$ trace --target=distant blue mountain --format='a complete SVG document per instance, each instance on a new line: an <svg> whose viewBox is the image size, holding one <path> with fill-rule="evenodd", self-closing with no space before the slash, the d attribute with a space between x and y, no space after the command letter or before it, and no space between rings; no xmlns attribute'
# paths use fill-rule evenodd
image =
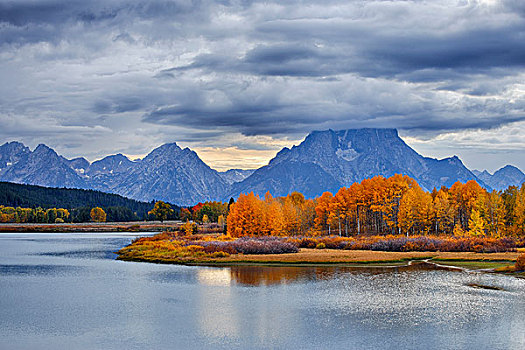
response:
<svg viewBox="0 0 525 350"><path fill-rule="evenodd" d="M494 189L499 191L507 189L510 186L520 186L525 180L525 174L521 170L514 166L510 165L507 165L502 168L498 170L493 174L491 174L485 170L483 171L473 170L474 174L488 185Z"/></svg>
<svg viewBox="0 0 525 350"><path fill-rule="evenodd" d="M243 180L252 174L255 170L249 169L251 170L239 169L230 169L226 171L219 172L219 174L224 181L230 185L234 183L239 182Z"/></svg>
<svg viewBox="0 0 525 350"><path fill-rule="evenodd" d="M265 166L255 171L236 169L220 173L206 165L193 150L180 148L176 143L165 144L155 149L143 159L132 161L122 154L108 156L90 164L85 158L66 159L47 146L39 145L33 152L19 142L11 142L0 146L0 181L4 181L52 187L84 188L119 194L140 201L162 200L181 205L191 205L200 201L215 200L228 200L230 196L237 197L240 193L253 192L262 196L268 191L275 196L285 195L298 190L308 197L318 196L325 191L335 192L341 187L378 175L389 176L399 173L411 176L426 190L452 185L456 181L464 182L473 179L490 190L490 185L483 181L484 175L479 178L465 167L457 156L440 160L421 156L401 140L396 129L351 129L338 131L329 130L311 132L300 145L283 149ZM508 169L500 173L516 173L513 169Z"/></svg>
<svg viewBox="0 0 525 350"><path fill-rule="evenodd" d="M84 178L80 176L72 167L70 161L63 157L58 155L54 150L40 143L32 153L24 145L16 147L19 152L15 155L11 154L11 159L17 159L15 163L10 163L0 171L0 180L17 183L45 186L76 188L85 189L89 187ZM5 150L9 150L9 143L0 146L0 154L5 157Z"/></svg>
<svg viewBox="0 0 525 350"><path fill-rule="evenodd" d="M311 132L300 145L283 149L265 166L257 170L250 176L241 182L233 184L230 195L235 197L242 193L253 191L261 196L268 190L276 197L299 191L310 197L318 196L325 191L335 192L341 187L378 175L388 177L398 173L408 175L415 179L424 189L429 190L443 186L450 186L457 181L465 182L469 180L475 180L485 187L490 188L464 166L457 156L440 160L421 156L402 140L395 129L351 129L338 131L331 130Z"/></svg>
<svg viewBox="0 0 525 350"><path fill-rule="evenodd" d="M91 189L118 194L140 201L163 200L182 205L192 205L200 201L219 200L228 192L230 187L221 177L218 172L212 169L201 160L196 153L187 148L182 149L174 143L163 145L154 150L142 160L131 161L122 154L109 156L90 164L84 157L70 160L58 155L53 149L41 144L32 152L21 143L11 142L0 146L0 181L52 187Z"/></svg>

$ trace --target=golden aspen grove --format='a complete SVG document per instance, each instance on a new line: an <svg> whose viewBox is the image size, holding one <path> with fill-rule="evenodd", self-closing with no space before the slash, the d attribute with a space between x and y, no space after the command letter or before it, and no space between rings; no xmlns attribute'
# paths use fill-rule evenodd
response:
<svg viewBox="0 0 525 350"><path fill-rule="evenodd" d="M238 201L231 205L227 219L227 232L231 237L252 236L288 236L303 235L310 236L333 235L343 236L368 235L445 235L487 237L498 238L508 236L525 237L525 184L519 188L512 186L501 192L495 191L489 192L472 180L464 184L457 182L449 188L444 187L427 193L411 177L397 174L388 178L377 176L342 188L334 195L328 192L315 199L307 199L300 193L294 192L287 196L274 198L268 192L263 199L251 193L239 195Z"/></svg>
<svg viewBox="0 0 525 350"><path fill-rule="evenodd" d="M454 183L450 188L443 187L431 192L424 191L413 178L403 175L388 177L378 176L339 189L336 194L326 192L317 198L309 199L297 191L282 197L274 197L268 192L263 199L253 193L241 194L235 203L232 199L229 204L214 202L200 203L190 209L182 208L180 216L185 224L151 237L143 237L117 252L121 260L190 264L197 263L235 263L240 261L284 263L292 262L339 262L381 260L383 255L377 252L398 252L407 254L396 258L414 258L413 252L426 252L424 257L443 259L481 259L514 261L525 245L524 221L525 185L520 188L511 187L501 192L488 192L474 181ZM334 251L361 251L352 258L344 254L334 255ZM503 264L504 272L517 272L518 267ZM330 250L326 254L314 253L325 249ZM223 235L224 214L226 217L226 229ZM287 258L272 258L271 255L283 255ZM442 254L446 252L460 255Z"/></svg>

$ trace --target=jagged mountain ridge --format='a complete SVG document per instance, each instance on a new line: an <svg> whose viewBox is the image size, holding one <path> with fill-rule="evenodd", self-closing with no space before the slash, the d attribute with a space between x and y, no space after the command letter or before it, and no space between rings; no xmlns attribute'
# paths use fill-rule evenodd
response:
<svg viewBox="0 0 525 350"><path fill-rule="evenodd" d="M132 161L122 154L108 156L91 164L84 158L77 158L70 160L58 155L55 151L44 145L40 145L32 152L21 143L11 142L0 146L0 160L5 164L0 170L0 181L52 187L91 189L118 194L140 201L163 200L182 205L192 205L200 201L219 200L229 189L229 185L220 177L219 173L208 166L191 149L181 149L176 143L166 144L155 149L142 160Z"/></svg>
<svg viewBox="0 0 525 350"><path fill-rule="evenodd" d="M504 190L510 186L519 186L525 182L525 174L521 170L514 166L510 165L506 165L495 172L491 174L486 170L483 171L473 170L474 174L488 185L494 189L500 191Z"/></svg>
<svg viewBox="0 0 525 350"><path fill-rule="evenodd" d="M466 168L457 156L439 160L421 156L402 140L395 129L350 129L339 131L331 130L311 132L300 145L283 149L265 166L254 171L235 169L220 173L212 169L201 160L196 153L187 148L182 149L175 143L165 144L155 149L143 159L133 161L121 154L111 155L90 164L85 158L66 159L45 145L40 145L32 152L21 143L11 142L0 146L0 181L5 181L55 187L84 188L119 194L140 201L164 200L181 205L192 205L200 201L213 200L228 200L230 196L236 197L241 193L253 191L262 196L269 190L274 196L285 195L293 191L303 192L307 197L317 196L326 191L336 192L340 187L378 175L389 176L399 173L411 176L427 190L444 185L450 186L457 181L465 182L474 179L487 188L491 187Z"/></svg>
<svg viewBox="0 0 525 350"><path fill-rule="evenodd" d="M226 171L219 172L219 174L223 179L224 181L230 185L234 183L242 181L252 174L256 170L254 169L247 169L249 170L241 169L230 169Z"/></svg>
<svg viewBox="0 0 525 350"><path fill-rule="evenodd" d="M45 186L76 188L85 189L89 188L84 178L78 175L76 171L72 168L70 161L63 157L58 155L54 150L43 144L39 144L33 152L26 152L26 148L17 148L21 151L14 157L18 157L17 161L4 168L0 172L0 180L18 183Z"/></svg>
<svg viewBox="0 0 525 350"><path fill-rule="evenodd" d="M488 187L463 165L457 156L440 160L423 157L411 148L400 138L396 129L351 129L338 131L331 130L311 132L300 145L283 149L265 166L257 170L248 178L238 183L233 184L230 195L234 197L241 193L252 191L262 196L267 189L275 196L282 196L294 191L302 192L308 197L319 196L324 191L336 192L339 188L378 175L391 176L397 173L408 175L415 179L426 190L443 186L450 186L457 181L465 182L472 179L477 181L483 186ZM299 173L295 169L305 169Z"/></svg>
<svg viewBox="0 0 525 350"><path fill-rule="evenodd" d="M8 142L0 146L0 173L5 169L13 164L17 163L20 159L26 156L31 152L29 148L19 142L14 141L12 142Z"/></svg>
<svg viewBox="0 0 525 350"><path fill-rule="evenodd" d="M169 143L156 148L126 174L122 174L122 180L116 189L117 193L132 198L164 199L176 204L190 205L203 201L220 199L229 187L216 170L212 169L201 160L196 153L188 148L182 149L174 143Z"/></svg>

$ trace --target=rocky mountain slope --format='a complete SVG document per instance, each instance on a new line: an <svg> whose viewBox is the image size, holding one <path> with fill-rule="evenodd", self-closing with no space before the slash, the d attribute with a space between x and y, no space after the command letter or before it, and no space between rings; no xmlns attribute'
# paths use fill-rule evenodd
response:
<svg viewBox="0 0 525 350"><path fill-rule="evenodd" d="M525 180L525 174L521 170L514 166L510 165L506 165L506 166L498 170L492 174L485 170L483 171L473 170L473 173L480 179L492 188L499 191L504 190L510 186L520 186Z"/></svg>
<svg viewBox="0 0 525 350"><path fill-rule="evenodd" d="M17 147L19 152L15 154L11 154L11 159L19 159L15 162L10 164L0 171L0 180L3 181L44 186L79 188L89 188L84 178L80 176L73 168L70 161L63 157L58 155L55 151L45 145L39 144L32 153L25 147ZM4 158L5 154L1 156Z"/></svg>
<svg viewBox="0 0 525 350"><path fill-rule="evenodd" d="M154 150L143 159L138 161L132 161L121 154L106 157L91 164L84 158L77 158L70 160L58 155L55 151L44 145L40 145L32 152L21 143L11 142L0 146L0 181L55 187L91 189L118 194L141 201L164 200L175 204L192 205L200 201L221 199L230 187L221 177L218 172L212 169L199 159L196 153L188 149L182 149L174 143L161 146Z"/></svg>
<svg viewBox="0 0 525 350"><path fill-rule="evenodd" d="M230 185L234 183L243 181L245 179L252 174L256 170L234 169L228 169L230 170L219 172L219 174L223 180Z"/></svg>
<svg viewBox="0 0 525 350"><path fill-rule="evenodd" d="M191 205L201 201L215 200L220 199L230 186L222 179L217 171L212 169L201 160L196 153L188 148L182 149L175 143L169 143L161 146L153 151L124 174L120 175L120 180L117 186L111 191L130 198L144 200L162 199L174 203L184 205Z"/></svg>
<svg viewBox="0 0 525 350"><path fill-rule="evenodd" d="M440 160L421 156L406 144L399 136L396 129L351 129L338 131L329 130L312 132L300 145L283 149L265 166L255 171L252 175L241 182L232 185L231 197L250 190L262 196L268 190L275 196L285 195L293 191L299 191L310 197L317 196L328 190L334 192L343 186L348 186L354 182L378 175L389 176L399 173L411 176L427 191L435 187L450 186L457 181L465 182L474 179L484 186L487 186L464 166L459 158L453 157Z"/></svg>

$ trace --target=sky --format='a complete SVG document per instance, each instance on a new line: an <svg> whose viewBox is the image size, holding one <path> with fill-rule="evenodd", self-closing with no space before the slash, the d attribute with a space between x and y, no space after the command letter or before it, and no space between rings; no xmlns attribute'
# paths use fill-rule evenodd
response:
<svg viewBox="0 0 525 350"><path fill-rule="evenodd" d="M397 127L405 141L423 155L440 158L458 155L469 168L495 170L509 163L525 169L525 0L438 0L376 1L350 0L298 1L116 0L0 0L0 143L17 140L31 147L43 142L67 157L83 156L92 161L109 154L121 153L139 158L166 141L195 150L203 160L218 171L233 168L256 168L267 163L281 148L299 143L312 130L382 127Z"/></svg>

